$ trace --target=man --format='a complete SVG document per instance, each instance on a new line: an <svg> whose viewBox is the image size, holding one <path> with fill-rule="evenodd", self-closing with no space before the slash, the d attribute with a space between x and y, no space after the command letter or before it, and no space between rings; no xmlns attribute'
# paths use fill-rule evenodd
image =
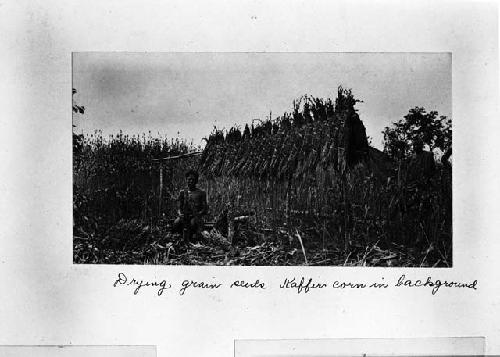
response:
<svg viewBox="0 0 500 357"><path fill-rule="evenodd" d="M448 168L446 169L451 169L451 164L449 160L449 159L452 155L452 150L451 145L444 153L441 158L441 163L444 165L442 166Z"/></svg>
<svg viewBox="0 0 500 357"><path fill-rule="evenodd" d="M445 210L445 220L447 224L451 226L452 218L452 167L451 163L449 159L452 154L452 150L451 145L445 152L441 158L442 167L440 176L441 180L440 184L441 188L441 194L443 198Z"/></svg>
<svg viewBox="0 0 500 357"><path fill-rule="evenodd" d="M178 200L178 216L174 222L174 231L178 232L182 232L184 241L187 242L191 241L193 235L199 236L199 234L203 225L203 216L208 213L208 208L206 194L204 191L196 187L199 176L197 172L193 170L188 170L185 175L187 184L187 190L182 190L179 195Z"/></svg>
<svg viewBox="0 0 500 357"><path fill-rule="evenodd" d="M423 142L419 139L415 139L413 143L413 149L414 153L409 163L408 170L408 175L407 179L409 184L417 185L420 189L424 189L424 190L429 188L430 181L435 172L436 168L433 153L423 150Z"/></svg>
<svg viewBox="0 0 500 357"><path fill-rule="evenodd" d="M406 180L405 205L405 211L410 214L415 221L424 229L426 234L430 236L429 220L432 216L433 202L433 179L436 169L433 152L423 151L423 142L418 138L413 141L413 154L408 163ZM418 233L416 237L412 237L418 245L424 244L424 239L425 235L422 235L421 231L417 230Z"/></svg>

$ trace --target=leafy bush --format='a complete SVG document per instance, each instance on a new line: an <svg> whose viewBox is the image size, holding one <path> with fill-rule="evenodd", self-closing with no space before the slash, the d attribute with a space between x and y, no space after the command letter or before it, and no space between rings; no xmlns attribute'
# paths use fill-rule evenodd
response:
<svg viewBox="0 0 500 357"><path fill-rule="evenodd" d="M386 127L383 132L384 136L384 151L393 158L398 159L403 159L409 156L411 147L416 140L422 141L423 145L427 145L431 152L438 148L442 153L451 148L452 138L451 120L445 116L439 116L437 111L426 112L424 108L420 107L416 107L409 110L409 113L402 119L392 125L392 127Z"/></svg>

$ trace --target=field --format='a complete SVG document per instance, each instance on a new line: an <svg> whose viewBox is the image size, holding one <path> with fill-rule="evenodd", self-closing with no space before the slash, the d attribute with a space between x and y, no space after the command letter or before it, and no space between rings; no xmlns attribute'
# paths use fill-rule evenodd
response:
<svg viewBox="0 0 500 357"><path fill-rule="evenodd" d="M98 132L91 136L78 137L74 147L74 263L136 264L259 265L431 266L452 266L451 205L451 167L438 164L431 177L422 178L422 182L409 179L411 169L405 160L394 160L382 152L369 146L363 125L354 108L356 102L349 91L339 88L337 99L327 100L304 96L293 103L292 111L274 119L270 117L242 130L236 127L224 132L215 129L207 138L205 147L196 147L181 139L159 138L143 134L130 137L122 134L105 138ZM185 245L178 235L171 232L171 225L175 215L177 193L185 186L184 173L192 168L201 172L199 186L207 192L210 209L202 241Z"/></svg>

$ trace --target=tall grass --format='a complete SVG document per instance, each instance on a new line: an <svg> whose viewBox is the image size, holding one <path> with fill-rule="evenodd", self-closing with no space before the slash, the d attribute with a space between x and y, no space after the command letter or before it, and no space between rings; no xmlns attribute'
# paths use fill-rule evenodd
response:
<svg viewBox="0 0 500 357"><path fill-rule="evenodd" d="M177 139L157 138L145 134L134 136L120 134L104 138L101 132L86 136L83 141L81 150L74 158L74 218L75 234L86 233L105 234L106 230L121 220L138 219L142 221L151 223L153 219L158 219L165 212L170 212L168 205L163 205L163 210L159 212L159 166L154 159L187 153L199 149L186 141ZM188 159L177 162L164 169L165 178L164 196L167 203L172 202L171 196L183 185L183 172L189 168L196 167L196 162Z"/></svg>

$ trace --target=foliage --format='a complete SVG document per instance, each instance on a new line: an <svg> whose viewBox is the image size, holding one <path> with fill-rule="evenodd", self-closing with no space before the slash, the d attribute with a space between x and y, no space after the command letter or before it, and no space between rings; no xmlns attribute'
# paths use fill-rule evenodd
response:
<svg viewBox="0 0 500 357"><path fill-rule="evenodd" d="M437 111L426 112L424 108L420 107L416 107L409 110L409 113L391 127L386 127L382 133L384 134L384 152L396 159L402 159L409 156L410 151L413 144L417 139L429 147L430 151L437 149L444 152L451 147L452 141L451 119L449 119L445 116L439 116Z"/></svg>
<svg viewBox="0 0 500 357"><path fill-rule="evenodd" d="M73 113L77 113L84 114L85 108L84 106L77 105L73 99L72 108ZM72 95L74 96L77 92L77 90L73 88L72 91Z"/></svg>
<svg viewBox="0 0 500 357"><path fill-rule="evenodd" d="M77 134L73 132L72 134L73 146L73 153L74 163L75 165L79 165L80 161L80 157L83 147L83 142L84 138L83 134ZM85 108L84 106L80 106L75 103L74 99L73 98L72 110L73 114L84 114ZM77 90L73 88L72 92L73 97L77 92ZM75 125L73 125L74 129Z"/></svg>

